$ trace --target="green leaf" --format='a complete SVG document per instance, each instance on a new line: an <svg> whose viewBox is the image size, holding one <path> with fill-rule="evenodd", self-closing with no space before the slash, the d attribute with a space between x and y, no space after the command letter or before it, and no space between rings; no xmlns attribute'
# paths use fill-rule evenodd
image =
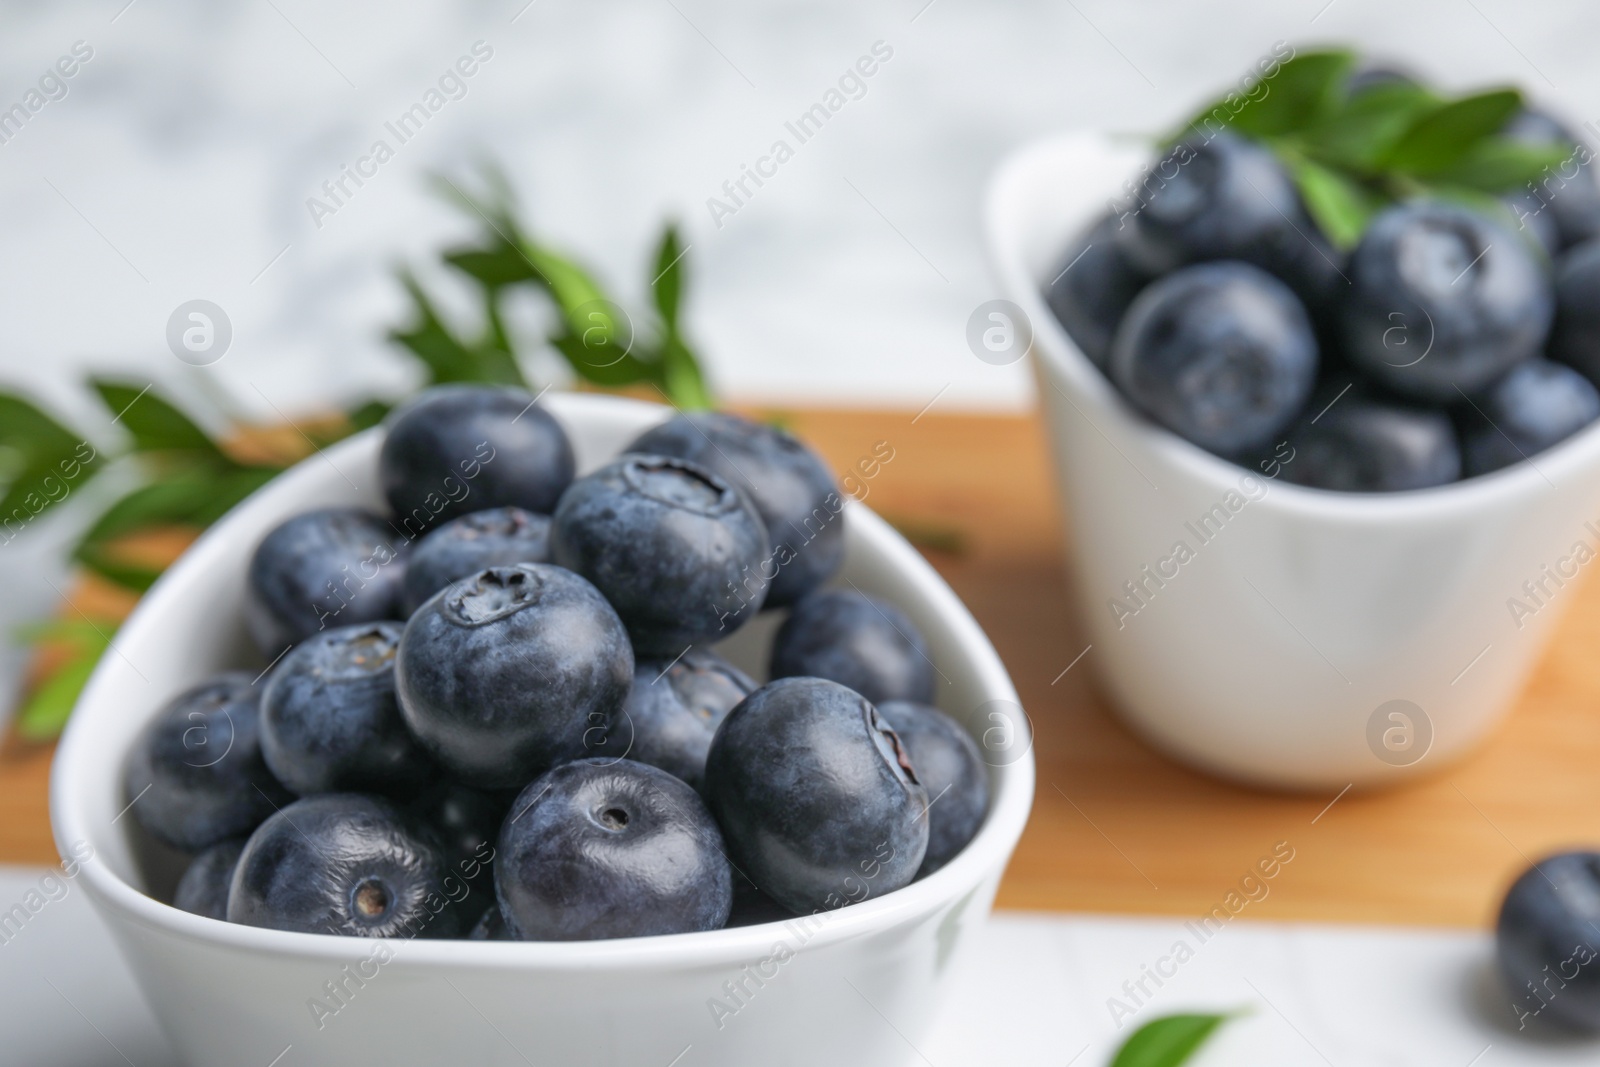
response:
<svg viewBox="0 0 1600 1067"><path fill-rule="evenodd" d="M652 291L656 308L669 334L677 334L684 283L684 251L675 225L669 223L663 232L655 258Z"/></svg>
<svg viewBox="0 0 1600 1067"><path fill-rule="evenodd" d="M115 559L99 546L84 546L75 553L75 558L90 571L115 584L135 592L142 593L148 590L160 576L161 570L141 565L128 563Z"/></svg>
<svg viewBox="0 0 1600 1067"><path fill-rule="evenodd" d="M1136 1030L1122 1046L1112 1061L1110 1067L1175 1067L1186 1062L1211 1035L1215 1030L1233 1016L1225 1014L1175 1014L1156 1019Z"/></svg>
<svg viewBox="0 0 1600 1067"><path fill-rule="evenodd" d="M101 460L93 445L20 396L0 392L0 487L0 537L7 541L22 531L33 519L66 498L101 466Z"/></svg>
<svg viewBox="0 0 1600 1067"><path fill-rule="evenodd" d="M430 384L465 382L525 386L526 382L512 354L500 346L483 342L469 343L458 338L445 323L429 297L409 272L402 272L400 278L412 300L414 325L407 329L391 330L390 339L403 346L424 363L430 373Z"/></svg>
<svg viewBox="0 0 1600 1067"><path fill-rule="evenodd" d="M1408 82L1386 82L1373 85L1351 95L1322 121L1302 133L1300 144L1322 162L1369 172L1406 132L1421 114L1439 106L1439 98L1421 86Z"/></svg>
<svg viewBox="0 0 1600 1067"><path fill-rule="evenodd" d="M445 253L442 258L447 263L471 277L485 287L492 290L522 282L537 280L538 276L532 265L517 248L501 240L491 249L467 248Z"/></svg>
<svg viewBox="0 0 1600 1067"><path fill-rule="evenodd" d="M592 337L587 344L582 335L568 332L552 337L551 343L565 358L576 375L594 384L612 388L642 382L660 382L659 367L653 364L647 364L618 345Z"/></svg>
<svg viewBox="0 0 1600 1067"><path fill-rule="evenodd" d="M83 637L75 640L71 656L34 691L17 713L18 732L29 741L43 741L59 736L77 700L97 664L109 646L109 632L115 624L105 623L98 630L79 620Z"/></svg>
<svg viewBox="0 0 1600 1067"><path fill-rule="evenodd" d="M1419 115L1383 156L1381 162L1386 169L1422 176L1435 175L1460 160L1480 141L1495 134L1522 106L1522 97L1516 90L1505 89L1480 93L1442 104Z"/></svg>
<svg viewBox="0 0 1600 1067"><path fill-rule="evenodd" d="M1378 199L1344 173L1303 158L1289 160L1288 165L1308 212L1325 235L1338 247L1347 249L1354 246L1371 217L1382 206Z"/></svg>
<svg viewBox="0 0 1600 1067"><path fill-rule="evenodd" d="M133 438L135 450L144 452L177 451L199 452L221 457L221 451L199 427L174 405L161 397L148 385L142 385L102 378L91 378L90 383L117 422L125 428Z"/></svg>
<svg viewBox="0 0 1600 1067"><path fill-rule="evenodd" d="M1257 81L1246 95L1231 93L1202 110L1189 125L1190 130L1206 130L1220 123L1233 126L1241 132L1259 137L1277 136L1304 128L1315 123L1337 103L1346 77L1355 60L1353 53L1340 50L1301 53L1281 64L1274 75Z"/></svg>
<svg viewBox="0 0 1600 1067"><path fill-rule="evenodd" d="M681 339L675 333L667 337L661 349L662 388L674 405L685 410L708 410L716 405L703 376L697 360Z"/></svg>
<svg viewBox="0 0 1600 1067"><path fill-rule="evenodd" d="M353 430L358 432L380 424L392 409L393 405L388 402L374 399L362 403L348 410L346 416Z"/></svg>
<svg viewBox="0 0 1600 1067"><path fill-rule="evenodd" d="M1490 193L1501 193L1513 191L1541 177L1551 168L1557 167L1572 155L1573 147L1563 144L1532 144L1496 137L1480 141L1451 166L1433 174L1429 180Z"/></svg>

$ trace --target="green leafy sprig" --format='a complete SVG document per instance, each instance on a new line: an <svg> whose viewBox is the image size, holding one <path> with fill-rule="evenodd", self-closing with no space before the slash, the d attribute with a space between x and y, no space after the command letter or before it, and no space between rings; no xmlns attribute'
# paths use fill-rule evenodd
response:
<svg viewBox="0 0 1600 1067"><path fill-rule="evenodd" d="M1207 1014L1190 1013L1164 1016L1153 1020L1136 1030L1124 1043L1111 1061L1110 1067L1178 1067L1187 1062L1221 1025L1233 1018L1235 1014Z"/></svg>
<svg viewBox="0 0 1600 1067"><path fill-rule="evenodd" d="M1421 196L1437 196L1459 200L1502 213L1509 212L1495 198L1527 188L1573 157L1579 146L1565 142L1533 142L1505 134L1506 123L1523 108L1523 96L1514 88L1497 88L1451 98L1399 75L1369 78L1352 87L1356 55L1343 49L1296 54L1257 84L1260 94L1234 95L1204 107L1168 140L1206 139L1224 126L1266 144L1285 163L1313 219L1336 245L1351 247L1375 213L1392 203Z"/></svg>

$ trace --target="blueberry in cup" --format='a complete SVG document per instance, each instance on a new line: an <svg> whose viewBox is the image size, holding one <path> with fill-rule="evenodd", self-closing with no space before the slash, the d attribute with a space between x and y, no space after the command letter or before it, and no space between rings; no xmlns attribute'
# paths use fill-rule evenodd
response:
<svg viewBox="0 0 1600 1067"><path fill-rule="evenodd" d="M716 730L731 709L758 687L745 673L715 653L693 648L673 661L641 660L637 663L632 687L623 710L596 756L631 759L663 769L698 790L702 783L706 758Z"/></svg>
<svg viewBox="0 0 1600 1067"><path fill-rule="evenodd" d="M1520 364L1458 409L1466 474L1472 476L1498 470L1534 456L1578 432L1600 417L1600 393L1590 381L1569 366L1535 358Z"/></svg>
<svg viewBox="0 0 1600 1067"><path fill-rule="evenodd" d="M827 679L852 689L873 703L895 700L932 703L935 687L935 670L922 634L906 615L893 605L855 590L826 590L810 595L795 607L779 630L771 648L769 673L772 679L801 676Z"/></svg>
<svg viewBox="0 0 1600 1067"><path fill-rule="evenodd" d="M402 598L407 616L442 588L492 566L549 562L549 518L514 506L473 512L441 524L422 537L410 552L405 569Z"/></svg>

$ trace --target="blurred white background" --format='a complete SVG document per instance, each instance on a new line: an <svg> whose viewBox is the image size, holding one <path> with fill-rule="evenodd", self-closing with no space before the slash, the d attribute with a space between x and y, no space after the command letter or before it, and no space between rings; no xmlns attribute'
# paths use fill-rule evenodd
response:
<svg viewBox="0 0 1600 1067"><path fill-rule="evenodd" d="M0 6L0 108L9 107L79 40L94 56L1 150L0 377L70 414L91 410L75 383L89 367L231 396L240 411L265 418L401 386L412 369L381 338L402 311L392 268L422 259L471 228L424 187L428 171L466 175L485 153L506 163L537 229L578 254L629 300L642 298L650 245L663 216L680 217L691 243L691 326L722 394L744 400L912 406L985 408L1025 406L1032 389L1023 366L993 367L974 358L963 339L968 314L993 293L980 244L977 208L987 172L1008 149L1034 136L1074 125L1157 132L1241 74L1275 42L1357 41L1452 86L1512 80L1581 121L1600 115L1600 10L1591 5L1480 0L1282 0L1276 3L916 0L644 0L346 4L295 0L98 0ZM733 216L716 226L705 203L786 130L879 40L894 53L851 101ZM216 301L233 320L233 345L221 363L197 371L173 358L163 339L169 313L193 297ZM494 54L411 142L402 145L385 129L479 40ZM382 137L397 153L318 229L305 202Z"/></svg>

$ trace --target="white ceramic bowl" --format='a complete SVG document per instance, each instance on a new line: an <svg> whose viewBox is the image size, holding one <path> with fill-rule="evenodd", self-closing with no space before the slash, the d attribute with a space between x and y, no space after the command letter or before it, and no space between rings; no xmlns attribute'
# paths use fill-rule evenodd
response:
<svg viewBox="0 0 1600 1067"><path fill-rule="evenodd" d="M1266 785L1317 789L1386 781L1438 768L1482 739L1504 713L1537 659L1584 563L1600 551L1600 424L1527 462L1447 487L1392 494L1346 494L1304 488L1246 472L1153 425L1133 411L1058 325L1041 296L1069 240L1105 210L1149 156L1138 147L1081 132L1026 146L1004 162L991 181L985 207L986 241L1003 290L1027 315L1035 331L1032 354L1060 481L1075 587L1092 646L1088 656L1126 720L1159 748L1209 771ZM1197 522L1219 504L1225 510L1201 530ZM1179 563L1178 542L1187 543L1193 558Z"/></svg>
<svg viewBox="0 0 1600 1067"><path fill-rule="evenodd" d="M695 934L583 943L385 942L393 957L380 961L374 941L272 931L211 921L164 905L144 890L169 891L176 869L123 813L122 766L129 745L166 698L222 669L254 662L239 613L248 558L263 534L292 513L331 504L381 505L376 476L377 430L312 457L247 500L203 536L145 597L86 687L55 760L50 807L58 847L95 853L78 876L109 926L176 1050L194 1067L338 1064L432 1067L446 1063L684 1067L907 1062L932 1021L949 968L988 914L998 882L1030 809L1034 781L1031 742L1015 691L994 649L958 599L914 549L864 506L847 508L845 580L897 603L922 628L941 675L938 702L988 743L992 768L991 813L973 843L943 870L898 892L810 920ZM575 442L580 471L593 469L670 410L631 401L569 393L545 401ZM764 616L723 648L747 670L764 677L763 640L775 622Z"/></svg>

